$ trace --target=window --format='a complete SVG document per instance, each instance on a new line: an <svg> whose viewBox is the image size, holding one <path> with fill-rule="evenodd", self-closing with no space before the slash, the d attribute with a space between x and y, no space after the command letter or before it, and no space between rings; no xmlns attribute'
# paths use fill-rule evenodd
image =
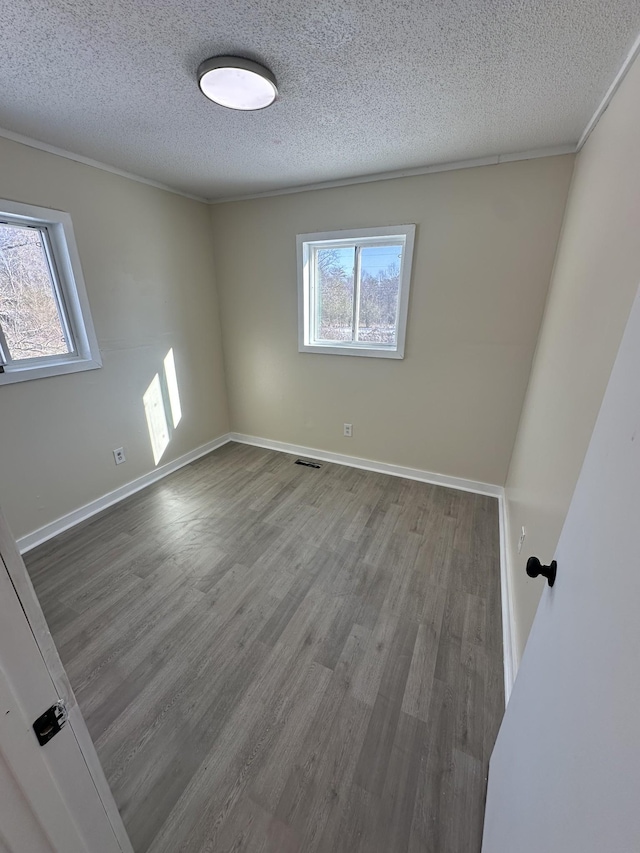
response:
<svg viewBox="0 0 640 853"><path fill-rule="evenodd" d="M0 200L0 384L101 367L101 361L86 294L70 216L62 212Z"/></svg>
<svg viewBox="0 0 640 853"><path fill-rule="evenodd" d="M415 225L298 235L299 352L308 352L394 358L403 358Z"/></svg>

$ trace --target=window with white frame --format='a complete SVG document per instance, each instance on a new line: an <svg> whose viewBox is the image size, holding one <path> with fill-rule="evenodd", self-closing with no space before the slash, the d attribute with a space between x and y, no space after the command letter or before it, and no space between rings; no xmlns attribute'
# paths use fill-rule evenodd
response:
<svg viewBox="0 0 640 853"><path fill-rule="evenodd" d="M404 350L415 225L405 225L298 235L299 352L307 352L397 358L404 358Z"/></svg>
<svg viewBox="0 0 640 853"><path fill-rule="evenodd" d="M63 212L0 200L0 384L3 384L101 367L101 359L90 313L70 216Z"/></svg>

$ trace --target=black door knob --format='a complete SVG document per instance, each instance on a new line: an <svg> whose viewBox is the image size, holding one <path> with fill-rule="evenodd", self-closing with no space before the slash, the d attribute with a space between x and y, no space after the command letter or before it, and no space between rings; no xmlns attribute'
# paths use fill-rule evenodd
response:
<svg viewBox="0 0 640 853"><path fill-rule="evenodd" d="M557 568L557 563L554 559L550 565L546 566L541 564L540 560L537 557L533 556L527 560L526 571L528 576L534 578L540 575L546 578L550 587L553 587L556 578Z"/></svg>

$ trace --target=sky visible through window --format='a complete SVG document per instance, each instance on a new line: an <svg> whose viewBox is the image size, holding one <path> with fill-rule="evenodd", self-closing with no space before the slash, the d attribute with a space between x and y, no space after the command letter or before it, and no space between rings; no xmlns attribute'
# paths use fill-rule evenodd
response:
<svg viewBox="0 0 640 853"><path fill-rule="evenodd" d="M389 266L395 264L400 265L401 246L373 246L368 248L362 253L361 264L362 271L374 276L385 272ZM335 249L338 255L338 262L345 272L345 274L351 274L353 268L354 258L354 251L353 247Z"/></svg>

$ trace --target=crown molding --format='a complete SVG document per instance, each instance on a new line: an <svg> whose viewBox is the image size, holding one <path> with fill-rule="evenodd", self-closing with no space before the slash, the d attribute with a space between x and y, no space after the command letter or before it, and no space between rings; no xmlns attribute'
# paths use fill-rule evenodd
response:
<svg viewBox="0 0 640 853"><path fill-rule="evenodd" d="M612 83L606 93L587 125L580 138L576 147L576 152L580 151L591 134L609 105L612 99L631 67L634 61L640 53L640 36L639 34L622 64Z"/></svg>
<svg viewBox="0 0 640 853"><path fill-rule="evenodd" d="M523 160L574 153L576 149L575 145L565 145L472 159L366 175L309 184L280 188L263 192L218 198L210 198L187 193L170 186L75 153L0 127L0 137L95 168L199 202L211 205L291 194L303 192L421 175L452 170L456 170Z"/></svg>
<svg viewBox="0 0 640 853"><path fill-rule="evenodd" d="M0 137L15 142L89 166L159 189L193 200L203 203L209 203L207 198L187 193L170 186L92 159L29 137L0 127Z"/></svg>
<svg viewBox="0 0 640 853"><path fill-rule="evenodd" d="M256 193L209 199L209 204L214 205L232 202L251 200L318 190L410 177L452 170L457 170L546 157L575 153L577 147L573 144L564 145L471 159L379 173L282 188Z"/></svg>

